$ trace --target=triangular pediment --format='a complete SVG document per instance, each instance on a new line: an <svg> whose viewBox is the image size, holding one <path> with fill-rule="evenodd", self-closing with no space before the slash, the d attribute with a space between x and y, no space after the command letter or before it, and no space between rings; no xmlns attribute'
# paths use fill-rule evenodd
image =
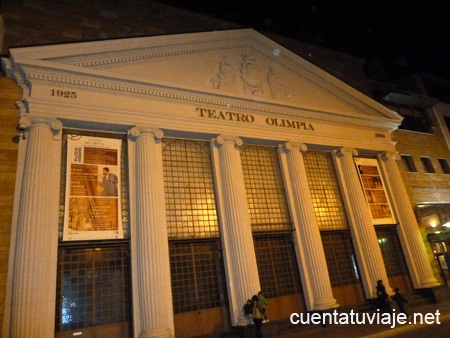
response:
<svg viewBox="0 0 450 338"><path fill-rule="evenodd" d="M219 97L294 109L300 109L326 116L330 114L352 118L383 120L389 123L399 124L401 117L297 55L252 29L235 30L135 38L16 49L12 51L14 61L30 67L39 67L56 71L66 71L81 77L86 76L107 79L125 84L129 83L188 92L200 95L213 95Z"/></svg>

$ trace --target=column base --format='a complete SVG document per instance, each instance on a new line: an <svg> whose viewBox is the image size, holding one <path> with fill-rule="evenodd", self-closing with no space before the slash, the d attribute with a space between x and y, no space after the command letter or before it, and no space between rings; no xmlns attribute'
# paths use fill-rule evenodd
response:
<svg viewBox="0 0 450 338"><path fill-rule="evenodd" d="M440 286L440 284L438 282L435 278L430 278L428 279L420 282L419 288L430 288L438 286Z"/></svg>
<svg viewBox="0 0 450 338"><path fill-rule="evenodd" d="M160 329L148 331L142 331L139 335L140 338L174 338L174 334L172 332L170 328L162 328L164 329Z"/></svg>
<svg viewBox="0 0 450 338"><path fill-rule="evenodd" d="M313 311L324 311L337 308L341 306L336 302L337 301L333 298L329 298L331 299L326 299L319 302L315 302L313 305Z"/></svg>

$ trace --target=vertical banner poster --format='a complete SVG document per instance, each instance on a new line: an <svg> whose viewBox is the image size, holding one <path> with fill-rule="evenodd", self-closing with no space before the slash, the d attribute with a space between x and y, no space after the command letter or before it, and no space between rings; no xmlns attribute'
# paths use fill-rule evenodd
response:
<svg viewBox="0 0 450 338"><path fill-rule="evenodd" d="M122 220L120 216L121 210L121 186L120 182L121 158L121 140L98 137L74 135L68 134L66 194L63 241L80 240L117 239L123 238Z"/></svg>
<svg viewBox="0 0 450 338"><path fill-rule="evenodd" d="M375 225L384 224L394 224L396 223L383 181L379 168L377 160L368 158L356 158L354 159L367 202L371 212L372 219Z"/></svg>

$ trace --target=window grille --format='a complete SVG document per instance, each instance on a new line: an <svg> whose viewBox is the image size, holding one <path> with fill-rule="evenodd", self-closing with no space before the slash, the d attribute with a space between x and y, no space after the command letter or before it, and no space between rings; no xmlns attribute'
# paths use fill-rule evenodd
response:
<svg viewBox="0 0 450 338"><path fill-rule="evenodd" d="M242 148L241 155L241 160L243 169L247 198L251 221L253 231L268 231L291 230L292 224L288 209L286 197L276 148L253 146L247 146Z"/></svg>
<svg viewBox="0 0 450 338"><path fill-rule="evenodd" d="M128 244L123 246L80 248L59 248L56 303L56 332L86 328L94 326L130 321L131 315L130 257Z"/></svg>
<svg viewBox="0 0 450 338"><path fill-rule="evenodd" d="M276 148L256 146L246 146L241 149L241 159L243 168L246 191L254 238L254 243L260 282L265 295L270 298L299 293L301 292L300 276L294 248L291 238L292 223L290 217Z"/></svg>
<svg viewBox="0 0 450 338"><path fill-rule="evenodd" d="M320 231L331 230L341 230L348 229L349 226L343 203L341 194L336 175L333 161L330 153L311 151L304 154L304 161L309 185L313 202L315 213Z"/></svg>
<svg viewBox="0 0 450 338"><path fill-rule="evenodd" d="M290 236L258 237L254 237L255 250L261 287L265 295L270 298L299 293L301 292L301 288L300 277L295 253Z"/></svg>
<svg viewBox="0 0 450 338"><path fill-rule="evenodd" d="M323 231L321 235L331 283L332 287L342 286L360 283L361 281L355 253L353 248L351 236L349 231Z"/></svg>
<svg viewBox="0 0 450 338"><path fill-rule="evenodd" d="M163 152L164 178L168 233L169 239L183 239L219 237L219 229L215 198L209 143L184 140L176 140L164 139Z"/></svg>
<svg viewBox="0 0 450 338"><path fill-rule="evenodd" d="M384 228L376 227L376 232L378 240L382 254L385 266L388 277L403 275L407 275L408 271L405 259L402 251L400 242L397 233L393 227L389 228Z"/></svg>
<svg viewBox="0 0 450 338"><path fill-rule="evenodd" d="M197 241L196 243L180 241L178 242L171 242L169 246L171 271L172 290L175 313L194 311L210 308L218 307L224 305L227 298L225 293L226 287L222 256L220 246L220 241Z"/></svg>

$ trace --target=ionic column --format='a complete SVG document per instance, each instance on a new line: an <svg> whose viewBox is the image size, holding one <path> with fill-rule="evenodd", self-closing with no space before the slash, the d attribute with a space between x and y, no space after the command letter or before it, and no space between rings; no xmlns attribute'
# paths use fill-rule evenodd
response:
<svg viewBox="0 0 450 338"><path fill-rule="evenodd" d="M372 298L376 297L376 281L382 279L388 293L392 292L388 282L388 278L371 215L357 172L353 158L353 156L358 154L355 149L342 148L334 152L334 157L342 188L347 211L349 216L350 226L363 284L367 298Z"/></svg>
<svg viewBox="0 0 450 338"><path fill-rule="evenodd" d="M300 253L298 261L303 263L299 268L301 272L303 283L303 289L308 311L323 310L339 307L333 295L324 250L311 196L302 152L308 151L306 145L302 144L295 144L289 142L280 150L286 153L287 165L287 169L291 186L289 188L292 192L293 204L292 213L295 213L295 228L294 237L299 249Z"/></svg>
<svg viewBox="0 0 450 338"><path fill-rule="evenodd" d="M15 240L15 251L11 253L14 257L12 284L10 337L24 338L43 337L53 337L55 329L55 301L58 237L58 225L59 203L61 144L60 132L62 125L60 121L48 119L32 119L22 118L20 126L24 131L26 139L26 151L22 177L18 177L22 182Z"/></svg>
<svg viewBox="0 0 450 338"><path fill-rule="evenodd" d="M218 136L212 143L216 179L218 194L218 201L221 224L221 236L223 241L228 283L228 289L232 326L247 325L246 321L242 314L242 308L246 300L260 290L260 286L250 220L246 196L244 179L239 151L238 147L242 145L242 141L239 137Z"/></svg>
<svg viewBox="0 0 450 338"><path fill-rule="evenodd" d="M136 168L136 235L137 267L138 303L140 322L140 327L135 329L141 337L174 337L173 328L173 312L170 267L165 204L162 150L160 140L163 136L163 132L157 129L149 128L141 128L133 127L129 134L136 139L136 152L135 156Z"/></svg>
<svg viewBox="0 0 450 338"><path fill-rule="evenodd" d="M399 237L402 244L403 251L407 262L414 288L426 288L436 286L439 284L434 276L427 256L426 251L409 198L396 162L398 159L398 154L394 153L386 153L378 155L382 166L381 166L388 181L390 193L399 223L398 228Z"/></svg>

